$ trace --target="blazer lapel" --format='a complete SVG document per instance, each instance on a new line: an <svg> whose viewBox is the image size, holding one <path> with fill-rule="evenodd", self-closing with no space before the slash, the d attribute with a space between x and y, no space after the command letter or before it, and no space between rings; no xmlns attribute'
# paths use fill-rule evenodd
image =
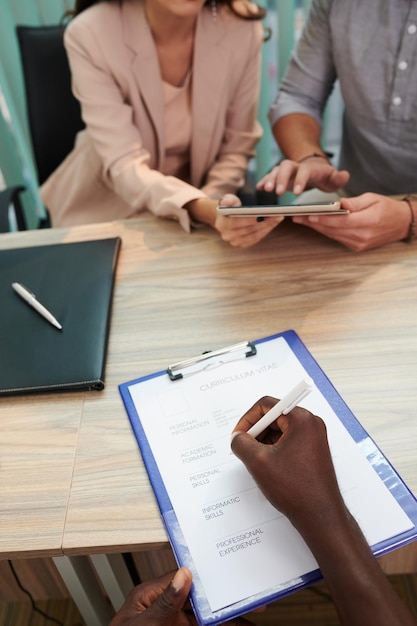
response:
<svg viewBox="0 0 417 626"><path fill-rule="evenodd" d="M217 128L224 128L222 121L217 122L220 110L223 114L228 106L224 101L227 96L226 82L229 75L230 53L228 47L220 44L227 34L225 29L220 20L214 21L210 12L204 8L198 18L195 42L192 84L192 105L193 117L191 151L191 182L196 186L200 186L205 172L209 164L215 156L212 152L217 142L213 142Z"/></svg>
<svg viewBox="0 0 417 626"><path fill-rule="evenodd" d="M123 27L125 35L125 43L134 53L132 67L139 91L144 102L150 120L153 126L155 135L157 138L156 155L157 168L161 169L165 150L164 141L164 101L162 80L155 46L145 14L144 2L136 0L122 2L123 22Z"/></svg>
<svg viewBox="0 0 417 626"><path fill-rule="evenodd" d="M216 135L216 128L220 132L224 127L221 121L217 124L220 112L224 113L228 107L225 101L227 97L226 81L229 75L230 53L228 46L223 43L227 33L220 20L213 21L210 11L203 9L198 17L196 31L192 78L192 113L193 117L191 147L191 183L196 186L200 186L205 172L214 158L219 141ZM132 66L139 91L147 109L147 113L152 124L157 141L155 148L157 169L162 169L165 148L164 133L164 101L162 80L154 42L145 15L144 3L139 0L128 0L122 3L123 26L126 44L133 52Z"/></svg>

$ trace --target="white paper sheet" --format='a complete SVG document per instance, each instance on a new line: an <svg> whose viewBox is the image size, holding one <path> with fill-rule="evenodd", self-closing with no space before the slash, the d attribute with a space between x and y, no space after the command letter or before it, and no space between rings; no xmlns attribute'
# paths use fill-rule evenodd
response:
<svg viewBox="0 0 417 626"><path fill-rule="evenodd" d="M230 433L241 415L265 394L280 398L308 374L285 340L281 337L257 345L257 356L213 363L174 383L164 375L130 386L129 390L210 605L213 612L257 594L264 592L317 569L317 564L300 536L286 519L267 502L240 461L235 458L230 448ZM327 426L330 445L340 487L349 508L358 521L369 543L373 545L412 528L413 525L316 386L301 405L323 418Z"/></svg>

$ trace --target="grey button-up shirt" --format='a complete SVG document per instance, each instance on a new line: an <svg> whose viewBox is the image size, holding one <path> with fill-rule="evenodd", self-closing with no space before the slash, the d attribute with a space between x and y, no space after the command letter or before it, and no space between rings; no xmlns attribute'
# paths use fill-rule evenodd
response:
<svg viewBox="0 0 417 626"><path fill-rule="evenodd" d="M349 170L352 175L346 190L354 195L367 191L372 191L389 195L417 192L417 0L313 0L307 23L278 94L270 109L269 118L272 125L281 117L296 112L311 115L320 123L323 110L335 81L339 79L344 104L343 133L340 161L340 167Z"/></svg>

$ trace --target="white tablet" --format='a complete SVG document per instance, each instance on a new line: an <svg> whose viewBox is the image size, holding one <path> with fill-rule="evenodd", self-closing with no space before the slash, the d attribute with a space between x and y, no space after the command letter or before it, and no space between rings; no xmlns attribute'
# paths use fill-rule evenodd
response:
<svg viewBox="0 0 417 626"><path fill-rule="evenodd" d="M234 217L250 217L285 216L308 215L339 215L349 213L346 209L341 208L339 201L327 203L320 203L297 205L275 205L253 206L235 206L231 207L223 206L218 206L217 210L219 214Z"/></svg>

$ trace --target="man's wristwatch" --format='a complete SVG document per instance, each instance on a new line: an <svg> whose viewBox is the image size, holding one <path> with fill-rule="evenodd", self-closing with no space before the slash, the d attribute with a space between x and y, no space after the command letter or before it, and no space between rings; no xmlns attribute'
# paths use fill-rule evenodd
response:
<svg viewBox="0 0 417 626"><path fill-rule="evenodd" d="M415 210L411 202L417 203L417 195L409 194L402 198L403 201L406 202L410 210L411 218L409 229L407 236L404 240L406 242L410 242L416 239L417 235L416 230L416 223Z"/></svg>

